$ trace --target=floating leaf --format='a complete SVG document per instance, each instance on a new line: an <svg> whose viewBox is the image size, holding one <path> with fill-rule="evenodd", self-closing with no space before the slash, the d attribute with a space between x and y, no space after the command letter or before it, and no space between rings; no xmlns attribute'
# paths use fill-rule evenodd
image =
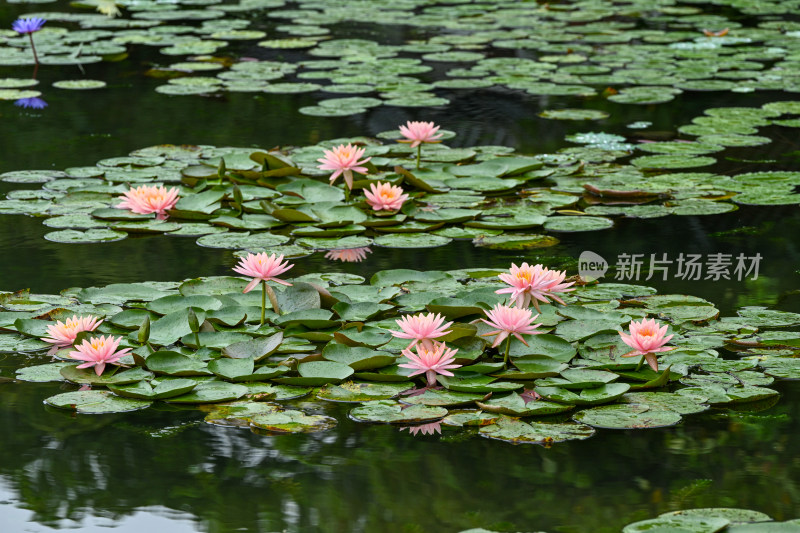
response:
<svg viewBox="0 0 800 533"><path fill-rule="evenodd" d="M174 403L197 404L222 402L235 400L245 395L248 391L246 386L219 381L207 381L199 384L190 392L186 394L169 398L169 402Z"/></svg>
<svg viewBox="0 0 800 533"><path fill-rule="evenodd" d="M322 431L330 429L336 426L337 422L334 418L322 415L310 415L298 410L284 410L276 412L259 414L250 417L250 423L252 427L272 432L281 433L308 433Z"/></svg>
<svg viewBox="0 0 800 533"><path fill-rule="evenodd" d="M350 411L349 418L361 422L400 424L416 424L436 421L447 415L448 411L442 407L418 405L406 405L390 400L381 400L377 401L366 402L361 406Z"/></svg>
<svg viewBox="0 0 800 533"><path fill-rule="evenodd" d="M682 416L675 411L655 408L647 405L637 404L617 404L595 407L580 411L572 416L575 421L600 428L613 429L641 429L673 426L680 422Z"/></svg>
<svg viewBox="0 0 800 533"><path fill-rule="evenodd" d="M529 443L542 444L546 446L559 442L571 440L584 440L594 435L594 429L586 425L571 423L537 422L527 423L517 419L503 416L494 424L479 428L479 434L488 438L507 441L513 443Z"/></svg>
<svg viewBox="0 0 800 533"><path fill-rule="evenodd" d="M152 405L150 401L118 397L108 391L90 390L62 393L45 399L45 403L54 407L71 410L83 414L99 414L127 412L146 408Z"/></svg>
<svg viewBox="0 0 800 533"><path fill-rule="evenodd" d="M374 400L387 400L395 397L402 392L411 388L411 383L368 383L348 381L337 385L328 385L317 392L316 397L320 399L338 402L364 402Z"/></svg>

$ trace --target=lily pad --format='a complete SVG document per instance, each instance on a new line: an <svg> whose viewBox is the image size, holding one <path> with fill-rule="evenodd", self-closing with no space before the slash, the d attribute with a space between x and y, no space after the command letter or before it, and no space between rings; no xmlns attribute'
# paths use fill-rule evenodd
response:
<svg viewBox="0 0 800 533"><path fill-rule="evenodd" d="M197 404L223 402L235 400L245 395L248 391L247 387L242 385L229 383L221 381L207 381L199 384L190 392L186 394L169 398L169 402L174 403Z"/></svg>
<svg viewBox="0 0 800 533"><path fill-rule="evenodd" d="M310 415L298 410L283 410L277 412L258 414L251 417L250 420L251 427L277 433L309 433L327 430L336 426L337 422L335 418L323 415Z"/></svg>
<svg viewBox="0 0 800 533"><path fill-rule="evenodd" d="M93 369L78 369L76 364L63 367L60 371L62 376L67 380L74 383L94 385L106 385L111 384L124 385L151 378L153 374L139 367L115 373L105 372L98 377Z"/></svg>
<svg viewBox="0 0 800 533"><path fill-rule="evenodd" d="M448 410L442 407L418 405L406 405L390 400L369 401L349 412L349 418L361 422L400 424L417 424L439 420L448 414Z"/></svg>
<svg viewBox="0 0 800 533"><path fill-rule="evenodd" d="M595 433L594 429L587 425L572 423L538 422L527 423L517 419L503 416L494 424L479 428L479 434L484 437L510 442L515 444L524 443L542 444L546 446L559 442L571 440L583 440L589 438Z"/></svg>
<svg viewBox="0 0 800 533"><path fill-rule="evenodd" d="M715 533L724 529L731 523L726 518L708 517L682 516L667 516L648 520L641 521L626 525L623 529L623 533L639 533L660 531L682 533Z"/></svg>
<svg viewBox="0 0 800 533"><path fill-rule="evenodd" d="M151 401L127 398L121 398L108 391L91 390L62 393L45 399L45 403L54 407L70 410L83 414L102 414L128 412L146 408L151 405Z"/></svg>
<svg viewBox="0 0 800 533"><path fill-rule="evenodd" d="M648 405L636 404L615 404L595 407L581 411L573 415L573 419L578 422L590 425L594 427L610 429L641 429L673 426L680 422L682 417L676 411L654 408Z"/></svg>
<svg viewBox="0 0 800 533"><path fill-rule="evenodd" d="M159 400L182 395L191 391L199 384L194 380L183 378L173 379L162 380L154 386L149 381L141 381L128 385L121 385L111 384L108 386L111 391L120 396L148 400Z"/></svg>
<svg viewBox="0 0 800 533"><path fill-rule="evenodd" d="M509 395L499 398L493 398L484 402L477 402L478 406L485 411L500 414L519 417L538 416L543 416L561 413L571 410L575 406L540 400L530 401L526 402L521 396L514 392Z"/></svg>
<svg viewBox="0 0 800 533"><path fill-rule="evenodd" d="M409 383L369 383L348 381L337 385L328 385L317 392L316 397L320 399L338 402L362 402L374 400L387 400L395 397L413 386Z"/></svg>
<svg viewBox="0 0 800 533"><path fill-rule="evenodd" d="M600 110L584 109L558 109L556 110L549 110L539 113L540 117L548 119L563 120L600 120L610 117L609 113Z"/></svg>

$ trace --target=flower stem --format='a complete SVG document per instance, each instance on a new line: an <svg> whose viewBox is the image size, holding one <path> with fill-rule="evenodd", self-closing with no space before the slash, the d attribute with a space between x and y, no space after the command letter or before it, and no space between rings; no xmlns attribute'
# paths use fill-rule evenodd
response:
<svg viewBox="0 0 800 533"><path fill-rule="evenodd" d="M261 283L262 287L262 299L261 314L260 325L263 326L265 319L266 296L266 281L262 279Z"/></svg>
<svg viewBox="0 0 800 533"><path fill-rule="evenodd" d="M200 332L196 331L194 333L195 342L197 346L198 350L201 346L201 345L199 337L199 333Z"/></svg>
<svg viewBox="0 0 800 533"><path fill-rule="evenodd" d="M637 373L641 368L645 360L645 355L642 355L642 356L635 370Z"/></svg>
<svg viewBox="0 0 800 533"><path fill-rule="evenodd" d="M31 33L28 33L35 61L35 62L38 67L39 63L38 58L33 39L32 35L32 31Z"/></svg>
<svg viewBox="0 0 800 533"><path fill-rule="evenodd" d="M418 144L417 149L416 168L418 171L420 168L421 152L421 148L422 144Z"/></svg>
<svg viewBox="0 0 800 533"><path fill-rule="evenodd" d="M346 183L344 187L345 193L345 202L349 204L350 202L350 188L349 188Z"/></svg>
<svg viewBox="0 0 800 533"><path fill-rule="evenodd" d="M504 357L504 368L507 368L508 364L510 349L511 336L508 336L508 340L507 340L505 352Z"/></svg>

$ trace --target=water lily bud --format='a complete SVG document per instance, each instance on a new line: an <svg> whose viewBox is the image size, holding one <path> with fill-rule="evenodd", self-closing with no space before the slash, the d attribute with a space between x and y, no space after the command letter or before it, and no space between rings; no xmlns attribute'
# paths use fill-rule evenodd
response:
<svg viewBox="0 0 800 533"><path fill-rule="evenodd" d="M234 203L237 209L241 210L243 202L243 195L238 185L233 185L233 191Z"/></svg>
<svg viewBox="0 0 800 533"><path fill-rule="evenodd" d="M218 176L220 179L224 178L227 172L227 169L224 158L221 158L220 161L218 168Z"/></svg>
<svg viewBox="0 0 800 533"><path fill-rule="evenodd" d="M198 319L193 309L189 307L188 316L188 320L189 326L192 332L195 333L199 332L200 327Z"/></svg>
<svg viewBox="0 0 800 533"><path fill-rule="evenodd" d="M141 345L145 343L149 340L150 332L150 320L148 315L141 325L138 331L138 341Z"/></svg>
<svg viewBox="0 0 800 533"><path fill-rule="evenodd" d="M278 207L266 200L261 200L259 203L260 207L263 209L266 214L270 214Z"/></svg>

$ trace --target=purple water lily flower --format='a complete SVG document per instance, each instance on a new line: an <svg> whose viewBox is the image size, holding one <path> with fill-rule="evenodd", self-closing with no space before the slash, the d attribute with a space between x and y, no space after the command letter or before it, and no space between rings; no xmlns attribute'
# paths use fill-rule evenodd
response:
<svg viewBox="0 0 800 533"><path fill-rule="evenodd" d="M33 17L35 18L20 18L13 22L12 26L13 30L21 34L29 34L41 30L46 21L45 19Z"/></svg>
<svg viewBox="0 0 800 533"><path fill-rule="evenodd" d="M29 98L25 98L19 99L14 102L14 105L23 108L42 109L48 106L47 102L40 98L36 97L31 97Z"/></svg>
<svg viewBox="0 0 800 533"><path fill-rule="evenodd" d="M21 34L28 34L30 41L33 54L36 65L38 66L39 64L38 58L35 47L32 34L37 31L41 30L46 21L45 19L33 17L34 18L20 18L13 22L12 29Z"/></svg>

